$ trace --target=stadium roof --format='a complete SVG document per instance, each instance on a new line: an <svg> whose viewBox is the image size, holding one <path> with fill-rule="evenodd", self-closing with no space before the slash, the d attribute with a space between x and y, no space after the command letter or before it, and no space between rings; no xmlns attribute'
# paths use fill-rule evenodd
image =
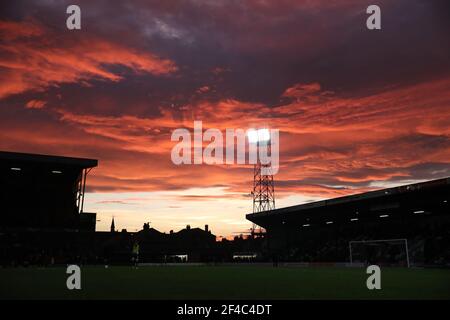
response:
<svg viewBox="0 0 450 320"><path fill-rule="evenodd" d="M42 164L55 165L67 167L74 167L82 169L92 168L98 166L98 160L93 159L79 158L59 156L49 155L34 154L0 151L0 162L6 162L11 165L29 163L38 164Z"/></svg>
<svg viewBox="0 0 450 320"><path fill-rule="evenodd" d="M407 199L412 205L419 200L423 202L420 195L427 194L431 194L441 197L440 195L450 195L450 177L418 183L383 189L341 197L282 208L255 213L247 214L246 218L251 221L260 225L268 223L274 219L283 219L287 217L299 217L304 215L308 215L312 216L323 212L348 212L350 208L355 210L360 207L374 212L383 209L395 209L398 204L397 200L400 198ZM446 197L445 202L450 201Z"/></svg>

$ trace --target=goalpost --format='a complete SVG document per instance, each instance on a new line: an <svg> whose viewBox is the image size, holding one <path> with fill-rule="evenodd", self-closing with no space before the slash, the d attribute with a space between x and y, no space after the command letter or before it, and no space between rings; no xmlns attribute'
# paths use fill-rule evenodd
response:
<svg viewBox="0 0 450 320"><path fill-rule="evenodd" d="M366 261L373 257L367 257L373 255L372 251L367 255L368 248L372 248L388 250L394 246L400 246L404 251L406 263L406 267L409 268L410 266L408 243L407 239L381 239L379 240L372 240L350 241L349 244L349 248L350 264L353 265L356 246L357 247L363 248L362 253L366 253L366 257Z"/></svg>

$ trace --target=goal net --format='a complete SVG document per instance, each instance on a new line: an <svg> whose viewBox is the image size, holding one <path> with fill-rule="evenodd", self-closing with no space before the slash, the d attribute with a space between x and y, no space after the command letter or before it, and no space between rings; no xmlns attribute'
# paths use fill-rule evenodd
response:
<svg viewBox="0 0 450 320"><path fill-rule="evenodd" d="M350 262L351 264L358 263L369 265L375 264L376 265L399 266L409 267L410 265L407 239L381 239L379 240L373 240L351 241L349 243L349 250Z"/></svg>

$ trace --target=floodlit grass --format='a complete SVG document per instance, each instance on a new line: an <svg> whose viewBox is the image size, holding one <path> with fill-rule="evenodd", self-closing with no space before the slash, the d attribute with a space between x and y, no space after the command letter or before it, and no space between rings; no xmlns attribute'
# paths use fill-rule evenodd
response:
<svg viewBox="0 0 450 320"><path fill-rule="evenodd" d="M135 269L128 267L82 267L82 289L69 291L66 287L67 275L64 268L0 269L0 299L450 299L450 270L383 268L381 280L382 289L369 291L366 287L367 274L363 268L303 268L281 267L277 268L258 266L154 266Z"/></svg>

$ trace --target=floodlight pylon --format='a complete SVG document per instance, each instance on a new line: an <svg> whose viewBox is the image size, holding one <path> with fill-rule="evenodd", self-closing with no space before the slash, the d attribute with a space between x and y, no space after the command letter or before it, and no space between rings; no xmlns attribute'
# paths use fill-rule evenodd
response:
<svg viewBox="0 0 450 320"><path fill-rule="evenodd" d="M271 143L268 141L263 142L257 141L257 155L258 153L257 161L254 166L253 177L253 188L252 192L253 200L253 213L256 213L275 209L275 195L274 182L273 175L271 171L271 164L262 164L259 158L259 148L262 143L268 149L267 152L271 154ZM264 232L261 227L253 223L252 231L253 235L257 235L256 229L259 229L259 236Z"/></svg>

